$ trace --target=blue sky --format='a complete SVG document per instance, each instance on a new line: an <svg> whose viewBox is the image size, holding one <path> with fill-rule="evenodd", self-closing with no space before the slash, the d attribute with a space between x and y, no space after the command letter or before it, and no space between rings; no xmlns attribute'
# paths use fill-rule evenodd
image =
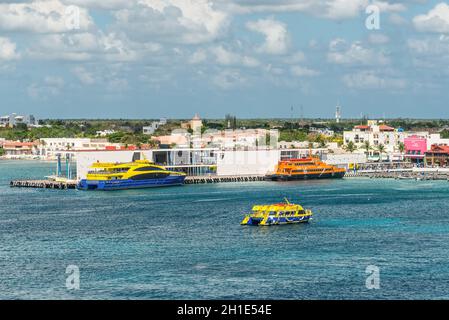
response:
<svg viewBox="0 0 449 320"><path fill-rule="evenodd" d="M342 106L344 117L357 118L362 114L377 117L449 118L448 98L449 76L449 4L441 1L421 0L397 1L343 0L225 0L56 0L15 1L0 1L0 114L31 113L40 118L187 118L197 113L206 118L222 118L228 112L242 118L263 117L290 117L292 105L295 117L299 117L301 105L305 117L332 117L338 101ZM379 8L380 30L369 30L365 24L368 15L365 11L370 4ZM79 13L79 27L74 23L74 11Z"/></svg>

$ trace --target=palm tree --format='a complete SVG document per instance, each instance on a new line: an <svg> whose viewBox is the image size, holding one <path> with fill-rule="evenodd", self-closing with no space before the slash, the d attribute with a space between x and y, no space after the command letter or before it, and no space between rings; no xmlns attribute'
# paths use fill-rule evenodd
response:
<svg viewBox="0 0 449 320"><path fill-rule="evenodd" d="M385 151L385 146L383 144L379 144L377 147L377 149L379 153L380 158L379 161L381 162L383 161L382 156Z"/></svg>
<svg viewBox="0 0 449 320"><path fill-rule="evenodd" d="M364 146L363 146L367 154L368 155L369 155L369 151L372 149L369 141L365 141L364 144Z"/></svg>
<svg viewBox="0 0 449 320"><path fill-rule="evenodd" d="M159 144L157 140L150 139L148 142L150 146L151 149L155 149L157 148Z"/></svg>
<svg viewBox="0 0 449 320"><path fill-rule="evenodd" d="M401 157L401 160L403 160L403 156L405 149L405 144L401 142L399 142L398 145L398 149L400 153Z"/></svg>
<svg viewBox="0 0 449 320"><path fill-rule="evenodd" d="M322 140L319 142L320 148L327 148L328 146L327 142L326 140Z"/></svg>
<svg viewBox="0 0 449 320"><path fill-rule="evenodd" d="M351 153L353 153L357 148L357 146L353 143L355 142L349 141L345 147L345 150Z"/></svg>

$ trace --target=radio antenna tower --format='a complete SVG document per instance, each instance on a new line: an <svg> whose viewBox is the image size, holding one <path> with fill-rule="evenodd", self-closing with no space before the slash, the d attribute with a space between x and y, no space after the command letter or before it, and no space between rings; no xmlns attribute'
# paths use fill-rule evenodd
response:
<svg viewBox="0 0 449 320"><path fill-rule="evenodd" d="M337 103L335 115L336 123L340 123L341 117L341 105L340 107L339 103Z"/></svg>

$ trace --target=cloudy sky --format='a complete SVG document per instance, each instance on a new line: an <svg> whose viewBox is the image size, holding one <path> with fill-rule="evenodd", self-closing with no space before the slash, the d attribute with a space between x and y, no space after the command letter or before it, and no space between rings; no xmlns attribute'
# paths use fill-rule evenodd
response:
<svg viewBox="0 0 449 320"><path fill-rule="evenodd" d="M228 112L240 117L285 117L300 116L301 105L305 117L332 117L338 101L343 106L343 117L358 118L362 113L374 117L416 117L449 118L449 3L429 0L397 0L381 1L359 0L55 0L0 0L0 113L31 113L40 118L118 118L186 118L198 113L203 117L223 117ZM379 29L366 26L367 18L373 27L376 21L365 11L370 4L379 9Z"/></svg>

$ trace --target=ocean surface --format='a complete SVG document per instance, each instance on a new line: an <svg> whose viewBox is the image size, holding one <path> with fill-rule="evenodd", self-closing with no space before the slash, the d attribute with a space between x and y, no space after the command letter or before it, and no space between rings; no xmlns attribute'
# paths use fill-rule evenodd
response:
<svg viewBox="0 0 449 320"><path fill-rule="evenodd" d="M103 192L88 192L69 190L14 189L9 187L9 180L19 178L41 178L54 172L54 164L34 162L0 161L0 298L7 299L449 299L449 182L354 179L285 183L269 182L198 185L142 190ZM239 226L240 221L252 205L282 201L284 196L314 211L314 219L310 224L267 227ZM80 290L66 289L66 267L76 265L80 271ZM380 289L367 289L367 266L379 267Z"/></svg>

